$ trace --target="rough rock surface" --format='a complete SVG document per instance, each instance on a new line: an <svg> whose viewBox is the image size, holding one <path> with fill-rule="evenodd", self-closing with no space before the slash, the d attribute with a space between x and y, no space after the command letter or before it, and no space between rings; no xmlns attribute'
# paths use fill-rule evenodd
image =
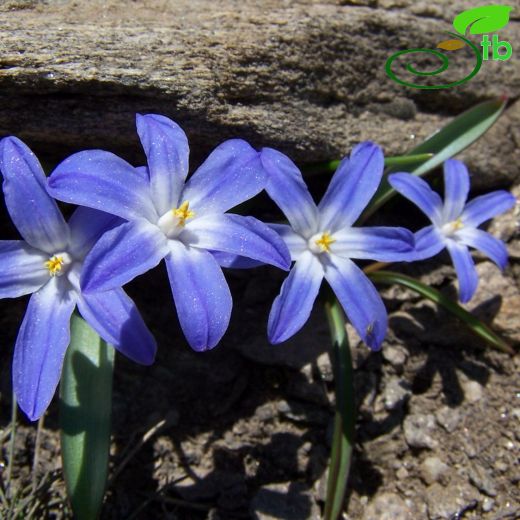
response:
<svg viewBox="0 0 520 520"><path fill-rule="evenodd" d="M144 0L136 3L119 0L5 0L0 3L0 29L2 33L2 54L0 58L0 134L17 134L55 161L76 148L107 147L134 160L140 159L134 128L134 112L161 112L178 120L188 132L196 161L225 137L242 136L257 146L276 146L302 163L341 157L356 143L367 138L382 144L389 153L403 152L476 102L504 94L514 101L520 96L520 70L517 51L509 61L485 62L479 74L462 86L446 90L426 91L399 86L386 76L384 65L389 56L398 50L419 47L434 48L450 29L455 14L474 5L470 2L391 0L313 0L275 1ZM509 183L520 174L516 166L520 161L520 107L515 103L483 141L463 155L475 176L476 188ZM470 52L461 51L447 72L449 81L462 77L472 68ZM518 12L499 36L512 42L520 40Z"/></svg>

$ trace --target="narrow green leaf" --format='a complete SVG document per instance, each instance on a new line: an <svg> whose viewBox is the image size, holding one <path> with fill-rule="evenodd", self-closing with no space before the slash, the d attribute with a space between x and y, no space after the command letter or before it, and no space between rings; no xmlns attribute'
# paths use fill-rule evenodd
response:
<svg viewBox="0 0 520 520"><path fill-rule="evenodd" d="M482 322L459 305L451 300L435 289L408 276L396 272L386 271L369 272L369 277L375 282L387 284L398 284L408 288L416 292L422 296L440 305L464 322L470 330L483 339L491 346L499 350L510 354L514 354L514 350L505 341Z"/></svg>
<svg viewBox="0 0 520 520"><path fill-rule="evenodd" d="M112 385L114 361L114 349L100 338L81 317L73 314L71 322L71 342L65 357L60 387L60 411L61 447L64 476L69 497L75 517L79 520L92 520L97 518L101 509L107 479L111 428L110 423L112 400Z"/></svg>
<svg viewBox="0 0 520 520"><path fill-rule="evenodd" d="M416 165L417 163L421 163L431 158L434 155L430 153L422 153L424 154L398 156L390 157L385 157L384 161L386 167L397 166L402 167L412 165ZM307 165L302 167L302 171L305 177L326 173L334 173L341 162L339 159L331 161Z"/></svg>
<svg viewBox="0 0 520 520"><path fill-rule="evenodd" d="M469 34L480 34L496 32L506 26L509 21L509 14L513 7L505 5L487 5L473 8L462 12L454 18L453 25L456 31L463 35L469 30Z"/></svg>
<svg viewBox="0 0 520 520"><path fill-rule="evenodd" d="M327 486L327 493L324 516L324 520L336 520L341 516L353 452L356 416L353 381L353 372L351 355L345 328L345 317L339 302L335 298L325 304L325 309L333 344L334 357L336 408L331 456Z"/></svg>
<svg viewBox="0 0 520 520"><path fill-rule="evenodd" d="M415 175L421 176L435 168L448 159L459 153L481 137L494 123L502 113L507 103L507 99L501 98L481 103L466 111L421 144L411 150L408 155L414 155L429 153L433 155L430 159L413 168L405 170ZM396 194L387 181L385 177L372 201L358 221L363 222L392 197ZM386 169L385 174L397 171L401 166Z"/></svg>

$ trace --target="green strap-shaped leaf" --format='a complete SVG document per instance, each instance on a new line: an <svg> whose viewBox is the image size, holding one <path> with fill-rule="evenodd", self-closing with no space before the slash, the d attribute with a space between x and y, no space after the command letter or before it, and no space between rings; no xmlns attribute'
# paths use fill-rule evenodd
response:
<svg viewBox="0 0 520 520"><path fill-rule="evenodd" d="M499 350L510 354L514 354L514 350L499 336L477 318L468 312L458 304L451 300L435 289L408 276L395 272L387 271L369 272L369 277L375 282L387 284L398 284L408 288L416 292L422 296L440 305L464 322L470 330L482 338L491 346Z"/></svg>
<svg viewBox="0 0 520 520"><path fill-rule="evenodd" d="M327 486L327 494L324 515L324 520L336 520L341 516L351 463L354 441L356 416L353 380L353 370L350 349L345 327L345 317L341 306L335 297L325 304L325 308L333 345L334 358L336 409L330 462Z"/></svg>
<svg viewBox="0 0 520 520"><path fill-rule="evenodd" d="M468 110L456 118L421 144L410 151L407 155L414 155L428 153L434 154L431 158L412 168L406 168L406 171L415 175L422 176L469 146L484 134L494 123L502 113L507 103L507 99L502 98L484 102ZM364 221L396 194L387 181L385 176L376 194L360 219L360 223ZM397 171L403 167L389 167L385 172L386 174Z"/></svg>
<svg viewBox="0 0 520 520"><path fill-rule="evenodd" d="M110 440L113 372L115 355L113 347L104 342L81 317L73 314L71 322L71 342L65 357L60 387L60 411L61 447L64 476L69 497L75 517L79 520L93 520L97 518L101 509L107 480Z"/></svg>
<svg viewBox="0 0 520 520"><path fill-rule="evenodd" d="M453 22L453 26L457 32L463 35L469 30L469 34L480 34L496 32L506 26L509 21L509 14L513 7L502 5L487 5L473 8L465 11L456 16Z"/></svg>

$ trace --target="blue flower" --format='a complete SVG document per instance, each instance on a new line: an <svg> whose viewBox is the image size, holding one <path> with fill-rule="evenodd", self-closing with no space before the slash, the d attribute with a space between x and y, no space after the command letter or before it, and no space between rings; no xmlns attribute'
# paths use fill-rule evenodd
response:
<svg viewBox="0 0 520 520"><path fill-rule="evenodd" d="M0 170L4 178L3 188L7 210L24 240L0 241L0 298L12 298L32 293L16 342L12 369L13 386L19 405L31 420L36 420L43 414L52 398L59 380L65 352L70 340L70 317L75 307L98 334L128 357L142 364L152 364L155 355L156 344L132 301L122 289L115 289L100 295L84 295L78 286L85 256L102 233L121 222L111 215L86 208L78 208L68 222L64 220L55 202L47 193L45 175L37 159L27 146L17 138L9 137L0 141Z"/></svg>
<svg viewBox="0 0 520 520"><path fill-rule="evenodd" d="M275 344L285 341L299 331L309 317L323 278L329 283L353 325L364 342L374 349L379 349L387 330L387 314L380 296L374 286L352 259L369 259L381 261L394 261L405 260L413 251L413 234L406 229L387 227L374 227L360 228L353 225L369 202L381 181L384 165L383 153L380 148L368 141L356 147L349 158L345 158L340 164L320 204L316 206L306 186L298 169L288 157L272 149L262 149L261 159L269 177L266 191L286 215L290 225L271 225L282 237L289 248L294 265L273 304L268 321L268 333L270 341Z"/></svg>
<svg viewBox="0 0 520 520"><path fill-rule="evenodd" d="M446 247L456 269L459 285L459 298L462 303L468 302L475 293L478 283L478 276L468 246L478 249L503 269L507 262L507 250L504 243L478 227L484 222L513 207L516 201L515 197L507 191L496 191L475 198L466 204L470 185L468 170L462 162L451 159L444 163L445 198L443 203L439 195L431 189L423 179L407 173L397 173L389 176L389 181L393 188L414 203L430 220L433 224L416 232L416 260L433 257Z"/></svg>
<svg viewBox="0 0 520 520"><path fill-rule="evenodd" d="M289 252L276 233L254 218L230 214L225 212L252 197L265 187L265 175L258 153L243 140L228 140L216 148L187 182L189 148L186 136L180 127L168 118L158 115L137 115L137 130L148 160L148 167L136 169L112 153L101 151L88 151L75 154L60 164L50 177L49 192L58 199L110 212L128 221L105 234L90 253L83 272L82 285L85 292L104 291L119 287L165 260L172 291L182 330L192 348L198 351L210 349L217 345L227 328L232 308L231 294L214 251L240 255L288 269L290 262Z"/></svg>

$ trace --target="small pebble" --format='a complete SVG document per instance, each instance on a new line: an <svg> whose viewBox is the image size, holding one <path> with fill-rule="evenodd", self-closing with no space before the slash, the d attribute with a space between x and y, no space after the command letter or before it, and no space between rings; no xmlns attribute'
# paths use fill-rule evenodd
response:
<svg viewBox="0 0 520 520"><path fill-rule="evenodd" d="M482 399L483 393L483 387L478 382L474 381L469 381L462 384L464 392L465 398L469 403L475 403Z"/></svg>
<svg viewBox="0 0 520 520"><path fill-rule="evenodd" d="M460 421L460 413L457 409L448 407L449 406L442 406L435 414L438 424L442 426L445 430L451 433L456 429Z"/></svg>
<svg viewBox="0 0 520 520"><path fill-rule="evenodd" d="M444 484L446 474L449 468L442 460L437 457L432 456L425 459L422 463L420 467L420 474L421 478L427 485L431 485L435 482L440 482Z"/></svg>
<svg viewBox="0 0 520 520"><path fill-rule="evenodd" d="M413 448L426 448L433 449L437 447L438 443L431 435L435 428L435 417L431 414L413 414L406 417L403 424L403 427L405 439L408 445Z"/></svg>

